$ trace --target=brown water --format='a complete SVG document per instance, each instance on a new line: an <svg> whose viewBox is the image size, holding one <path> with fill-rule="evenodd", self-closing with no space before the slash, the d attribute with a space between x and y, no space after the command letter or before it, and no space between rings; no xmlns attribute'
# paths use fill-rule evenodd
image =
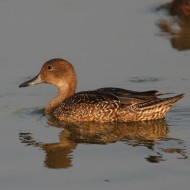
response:
<svg viewBox="0 0 190 190"><path fill-rule="evenodd" d="M189 101L190 97L190 55L188 47L189 36L186 29L178 27L174 37L167 23L171 18L164 9L157 12L156 8L164 4L165 0L120 0L116 1L100 0L93 1L81 0L35 0L31 1L19 0L0 0L0 9L0 118L1 122L0 131L0 189L5 190L64 189L70 190L125 189L136 190L159 189L176 190L188 189L190 176L190 105ZM36 75L45 61L56 57L61 57L69 60L75 66L79 80L78 91L108 86L122 87L133 90L158 90L164 92L186 93L185 97L174 106L163 121L137 123L103 124L92 123L87 125L70 126L61 124L43 115L43 108L56 93L56 89L48 85L41 85L29 88L19 89L17 85ZM176 23L170 27L175 29Z"/></svg>

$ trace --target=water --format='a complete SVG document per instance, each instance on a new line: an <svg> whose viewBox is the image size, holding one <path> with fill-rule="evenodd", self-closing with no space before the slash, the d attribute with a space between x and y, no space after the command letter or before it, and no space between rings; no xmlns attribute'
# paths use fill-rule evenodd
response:
<svg viewBox="0 0 190 190"><path fill-rule="evenodd" d="M166 189L187 189L189 185L190 171L189 165L190 141L190 124L189 92L190 88L189 59L188 40L176 40L181 46L174 46L171 40L175 37L166 31L164 27L158 23L172 19L164 10L157 11L156 8L167 2L163 1L135 0L102 1L70 0L37 0L30 1L18 0L2 0L0 4L0 23L1 27L0 38L0 61L1 65L0 74L0 117L1 121L0 132L0 189L6 190L39 189L69 189L73 190L98 189ZM18 85L36 75L45 61L56 57L61 57L69 60L75 67L78 77L78 91L92 89L107 86L121 87L133 90L157 90L164 92L186 93L185 97L174 106L163 121L131 124L95 124L76 126L61 125L50 118L43 115L43 108L56 93L56 89L49 85L41 85L29 88L19 89ZM172 27L176 28L176 22Z"/></svg>

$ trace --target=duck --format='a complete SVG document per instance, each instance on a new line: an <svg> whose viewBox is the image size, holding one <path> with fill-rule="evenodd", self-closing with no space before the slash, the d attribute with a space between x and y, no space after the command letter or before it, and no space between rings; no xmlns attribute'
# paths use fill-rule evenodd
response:
<svg viewBox="0 0 190 190"><path fill-rule="evenodd" d="M68 122L83 122L87 121L98 122L107 122L122 121L120 122L138 121L153 120L162 119L172 106L176 102L182 98L185 94L181 94L170 97L164 97L161 95L166 95L171 93L160 93L156 90L142 91L134 91L121 88L111 87L106 87L88 91L76 92L77 84L77 76L74 68L72 64L66 60L60 58L56 58L48 61L44 63L39 73L33 78L19 85L19 87L26 87L43 83L47 83L56 86L58 89L56 96L49 102L45 108L45 115L49 115L61 121Z"/></svg>
<svg viewBox="0 0 190 190"><path fill-rule="evenodd" d="M166 19L162 19L155 24L161 29L162 35L164 34L167 35L172 47L173 48L179 51L185 51L190 49L190 37L189 39L190 31L190 0L172 0L171 2L167 3L164 4L157 8L157 10L164 10L171 16Z"/></svg>
<svg viewBox="0 0 190 190"><path fill-rule="evenodd" d="M190 15L190 0L173 0L170 5L170 12L172 15L176 15L184 17L189 17Z"/></svg>

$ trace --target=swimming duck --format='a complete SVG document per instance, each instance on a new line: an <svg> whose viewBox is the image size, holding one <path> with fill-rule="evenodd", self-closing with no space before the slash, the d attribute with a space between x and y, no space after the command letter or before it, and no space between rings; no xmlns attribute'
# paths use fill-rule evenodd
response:
<svg viewBox="0 0 190 190"><path fill-rule="evenodd" d="M163 32L162 34L168 35L167 36L170 41L172 47L180 51L190 50L190 37L189 39L190 33L190 0L172 0L171 2L167 3L164 4L157 8L157 10L162 10L162 9L168 12L168 14L172 16L173 17L169 17L166 19L161 19L158 23L157 21L157 25L161 30Z"/></svg>
<svg viewBox="0 0 190 190"><path fill-rule="evenodd" d="M173 0L170 5L170 11L172 15L175 15L189 17L190 15L190 0Z"/></svg>
<svg viewBox="0 0 190 190"><path fill-rule="evenodd" d="M116 88L108 87L90 91L86 91L75 93L77 85L77 77L74 68L71 63L63 59L57 58L48 61L43 65L39 74L32 79L21 84L19 87L25 87L42 83L48 83L54 85L58 88L58 92L56 96L49 102L45 109L45 114L50 115L56 118L67 122L90 121L106 122L113 121L136 121L151 120L160 119L164 117L174 103L183 97L184 93L173 97L159 98L159 96L164 95L155 90L140 92L133 91L120 88Z"/></svg>

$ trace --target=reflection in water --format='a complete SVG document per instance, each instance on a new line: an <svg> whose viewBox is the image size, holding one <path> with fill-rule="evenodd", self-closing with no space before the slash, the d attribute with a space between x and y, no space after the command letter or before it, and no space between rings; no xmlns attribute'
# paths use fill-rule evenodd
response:
<svg viewBox="0 0 190 190"><path fill-rule="evenodd" d="M172 2L162 5L157 9L160 10L165 10L170 16L171 17L166 20L162 20L157 23L158 26L162 32L170 37L170 40L172 47L180 51L189 50L190 48L190 0L173 0Z"/></svg>
<svg viewBox="0 0 190 190"><path fill-rule="evenodd" d="M59 134L60 138L58 143L53 143L45 144L34 140L31 133L21 133L19 134L21 142L27 145L27 146L31 146L40 147L46 154L46 156L44 162L45 167L57 169L62 168L67 168L71 166L72 166L71 160L72 162L72 157L71 152L72 154L73 149L75 149L77 144L74 142L69 140L70 133L66 130L64 130Z"/></svg>
<svg viewBox="0 0 190 190"><path fill-rule="evenodd" d="M187 158L184 149L176 148L161 148L162 143L169 141L174 141L177 145L182 143L182 141L176 139L172 139L167 136L168 130L168 126L164 120L151 121L143 122L111 123L82 122L73 124L74 123L66 123L50 118L47 124L54 127L63 128L63 130L60 134L60 142L47 144L35 141L33 138L31 133L21 133L19 134L21 142L29 146L40 147L46 154L44 162L45 166L49 168L67 168L72 166L72 153L73 151L79 143L100 144L106 144L121 141L129 145L134 147L138 146L142 146L146 147L151 150L153 154L145 158L148 162L156 163L164 160L163 153L176 153L180 154L183 158ZM155 144L159 146L158 150L154 150L155 148Z"/></svg>

